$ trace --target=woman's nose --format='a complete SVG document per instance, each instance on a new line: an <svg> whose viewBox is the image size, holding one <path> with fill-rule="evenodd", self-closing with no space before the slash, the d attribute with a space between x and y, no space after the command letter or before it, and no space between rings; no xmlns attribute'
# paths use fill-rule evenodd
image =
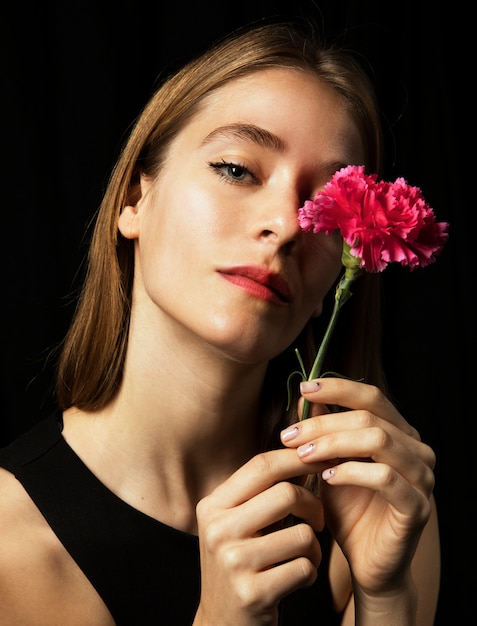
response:
<svg viewBox="0 0 477 626"><path fill-rule="evenodd" d="M258 236L265 241L272 243L278 247L285 248L289 251L296 246L301 230L298 220L298 209L300 205L299 194L293 191L269 197L263 204L259 213L260 217L259 222L256 224Z"/></svg>

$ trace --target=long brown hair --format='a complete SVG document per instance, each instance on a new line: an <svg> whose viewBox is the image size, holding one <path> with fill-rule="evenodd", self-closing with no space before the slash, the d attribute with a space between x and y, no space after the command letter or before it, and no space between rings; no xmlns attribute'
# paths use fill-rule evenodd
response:
<svg viewBox="0 0 477 626"><path fill-rule="evenodd" d="M324 43L313 28L291 23L274 23L240 30L217 43L210 49L164 81L151 98L137 120L114 168L97 216L89 251L86 275L72 323L62 345L57 370L56 394L60 408L76 406L86 410L96 410L105 406L114 396L121 382L127 347L134 267L133 244L118 234L118 217L123 207L133 201L140 173L153 177L157 175L169 143L191 117L208 94L234 79L269 67L290 67L311 72L338 91L344 99L360 130L365 154L365 165L369 171L380 172L382 161L382 142L380 116L371 80L353 53ZM353 317L353 332L344 340L346 325L341 323L340 338L332 347L330 357L334 369L339 368L343 374L383 385L380 365L378 280L376 276L364 276L342 319ZM293 350L295 345L270 363L264 390L264 421L268 425L266 441L286 419L294 419L294 412L285 417L286 379L297 364ZM306 365L310 365L323 321L309 323L296 341ZM272 383L274 392L268 393ZM326 308L321 318L326 319Z"/></svg>

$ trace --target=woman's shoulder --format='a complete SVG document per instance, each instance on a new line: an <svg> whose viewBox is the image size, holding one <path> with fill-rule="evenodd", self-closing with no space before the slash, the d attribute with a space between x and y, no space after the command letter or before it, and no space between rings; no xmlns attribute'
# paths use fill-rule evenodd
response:
<svg viewBox="0 0 477 626"><path fill-rule="evenodd" d="M86 623L96 626L113 626L114 622L95 591L61 544L21 484L12 473L0 466L0 613L7 624L27 626L50 626L54 623L61 623L67 626L82 626Z"/></svg>
<svg viewBox="0 0 477 626"><path fill-rule="evenodd" d="M9 546L13 549L16 537L22 538L27 542L31 532L42 527L46 523L43 517L36 507L23 486L13 473L10 468L0 466L0 543L4 549ZM28 531L26 535L24 531Z"/></svg>
<svg viewBox="0 0 477 626"><path fill-rule="evenodd" d="M19 522L25 517L31 517L32 509L36 509L21 484L11 472L0 466L0 527L2 530L0 537L4 538L9 531L15 532ZM16 520L17 524L11 524L12 520Z"/></svg>
<svg viewBox="0 0 477 626"><path fill-rule="evenodd" d="M19 481L7 470L0 467L0 614L11 617L11 624L21 623L19 618L28 619L27 607L36 594L37 581L46 574L51 575L44 564L55 561L54 541L48 540L47 524ZM37 623L43 624L40 612Z"/></svg>

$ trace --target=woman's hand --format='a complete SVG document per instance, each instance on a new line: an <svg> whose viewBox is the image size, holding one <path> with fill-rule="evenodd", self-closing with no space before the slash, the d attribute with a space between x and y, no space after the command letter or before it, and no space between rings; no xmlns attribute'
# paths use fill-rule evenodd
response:
<svg viewBox="0 0 477 626"><path fill-rule="evenodd" d="M410 564L422 531L428 521L431 509L430 500L434 484L435 456L431 448L420 441L417 431L408 424L391 403L376 387L343 379L326 378L302 384L302 395L311 402L311 417L283 431L282 440L285 446L296 448L299 458L321 472L320 494L324 507L326 522L348 561L351 569L355 594L367 598L379 598L388 593L392 595L396 590L410 588ZM344 408L339 413L330 413L327 408L330 404Z"/></svg>
<svg viewBox="0 0 477 626"><path fill-rule="evenodd" d="M323 509L320 500L308 490L289 480L301 475L306 468L294 450L282 449L257 455L242 467L197 505L197 516L200 546L202 586L200 604L193 626L244 626L275 625L278 619L277 605L281 598L298 588L311 585L317 577L317 568L321 560L321 550L315 534L324 527ZM301 519L300 523L286 527L282 522L289 514Z"/></svg>

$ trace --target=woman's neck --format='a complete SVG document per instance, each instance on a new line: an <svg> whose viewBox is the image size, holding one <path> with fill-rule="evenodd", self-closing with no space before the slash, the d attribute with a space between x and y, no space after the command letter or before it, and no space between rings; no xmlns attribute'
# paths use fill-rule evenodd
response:
<svg viewBox="0 0 477 626"><path fill-rule="evenodd" d="M261 391L266 365L244 366L213 354L207 359L195 349L180 354L154 350L132 342L129 347L122 384L116 398L104 409L93 414L70 410L65 415L65 438L81 458L116 495L147 514L182 530L195 532L195 507L197 502L258 451L258 422Z"/></svg>

